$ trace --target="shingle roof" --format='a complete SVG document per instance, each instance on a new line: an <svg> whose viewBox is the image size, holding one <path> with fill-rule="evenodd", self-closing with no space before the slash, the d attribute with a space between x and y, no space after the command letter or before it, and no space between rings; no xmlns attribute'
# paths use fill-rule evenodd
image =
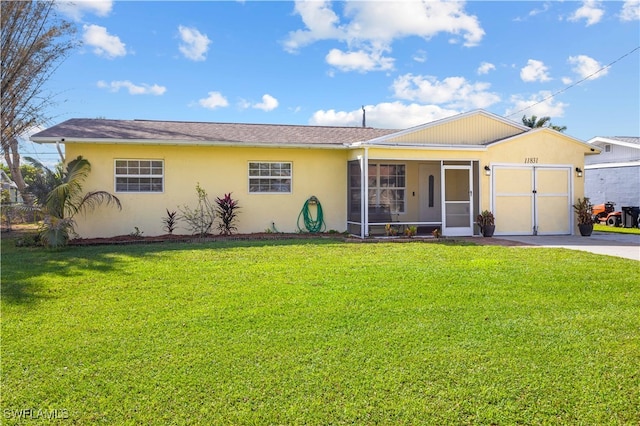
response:
<svg viewBox="0 0 640 426"><path fill-rule="evenodd" d="M194 143L205 144L209 143L295 145L339 145L364 141L396 132L398 130L355 127L342 127L231 123L131 120L85 119L71 119L33 135L31 139L37 142L54 142L64 138L66 143L76 140L146 141L187 144Z"/></svg>
<svg viewBox="0 0 640 426"><path fill-rule="evenodd" d="M605 137L608 139L629 143L637 145L640 145L640 137L617 136L614 136L610 137Z"/></svg>

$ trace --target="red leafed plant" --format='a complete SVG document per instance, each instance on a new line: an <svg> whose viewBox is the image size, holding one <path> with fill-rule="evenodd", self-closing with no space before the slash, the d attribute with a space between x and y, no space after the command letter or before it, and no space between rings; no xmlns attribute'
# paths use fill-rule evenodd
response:
<svg viewBox="0 0 640 426"><path fill-rule="evenodd" d="M237 231L235 224L237 217L237 211L239 208L238 201L231 198L231 193L227 193L221 198L217 197L215 201L217 206L216 209L216 213L220 220L218 227L221 235L231 235L233 231Z"/></svg>

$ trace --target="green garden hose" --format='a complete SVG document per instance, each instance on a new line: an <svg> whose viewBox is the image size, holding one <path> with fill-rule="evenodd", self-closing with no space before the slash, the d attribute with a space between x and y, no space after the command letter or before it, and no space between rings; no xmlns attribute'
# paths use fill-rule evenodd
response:
<svg viewBox="0 0 640 426"><path fill-rule="evenodd" d="M304 221L304 226L308 232L313 233L322 232L325 228L325 223L324 223L322 207L318 199L314 196L313 196L306 200L298 217L297 224L299 232L304 232L300 225L300 218L303 217ZM312 217L309 205L316 205L316 217L314 220Z"/></svg>

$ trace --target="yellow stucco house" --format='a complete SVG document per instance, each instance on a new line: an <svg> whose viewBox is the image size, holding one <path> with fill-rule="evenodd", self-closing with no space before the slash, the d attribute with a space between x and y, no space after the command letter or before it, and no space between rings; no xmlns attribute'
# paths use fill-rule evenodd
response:
<svg viewBox="0 0 640 426"><path fill-rule="evenodd" d="M327 230L347 231L365 238L391 221L396 226L414 225L424 232L438 226L444 236L468 236L479 233L474 219L482 210L491 210L496 218L496 235L574 234L576 227L572 206L584 192L584 155L599 154L597 147L547 128L533 129L482 110L477 110L404 130L345 127L91 119L71 119L31 136L33 142L64 144L67 160L81 155L90 161L93 170L85 183L85 190L108 190L122 201L122 211L105 207L77 220L77 231L81 237L104 237L127 234L136 227L147 235L164 235L162 220L167 211L196 203L195 186L199 183L213 198L231 192L241 207L237 225L239 233L253 233L275 228L282 232L298 232L298 216L306 200L315 195L321 204Z"/></svg>

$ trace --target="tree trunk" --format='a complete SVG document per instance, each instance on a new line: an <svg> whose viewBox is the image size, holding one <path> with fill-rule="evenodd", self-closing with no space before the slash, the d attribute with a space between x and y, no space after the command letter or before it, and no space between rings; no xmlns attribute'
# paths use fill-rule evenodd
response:
<svg viewBox="0 0 640 426"><path fill-rule="evenodd" d="M10 170L12 179L16 184L25 203L29 206L33 206L34 198L27 190L27 186L21 173L20 166L20 155L18 151L18 143L17 139L13 138L10 143L8 149L4 151L5 159Z"/></svg>

